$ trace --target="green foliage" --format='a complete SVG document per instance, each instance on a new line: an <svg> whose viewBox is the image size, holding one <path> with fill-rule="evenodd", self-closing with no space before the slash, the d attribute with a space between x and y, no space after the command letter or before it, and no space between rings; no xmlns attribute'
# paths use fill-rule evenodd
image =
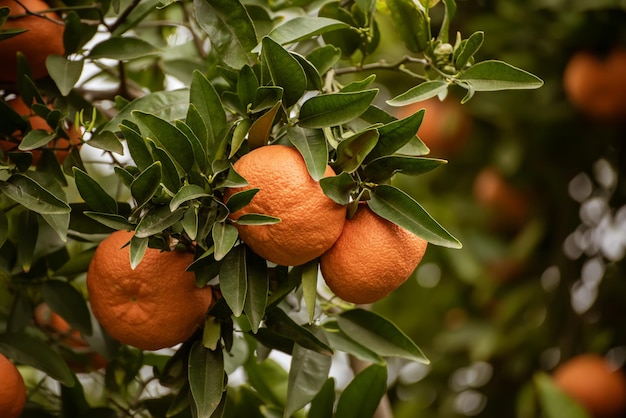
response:
<svg viewBox="0 0 626 418"><path fill-rule="evenodd" d="M429 10L410 0L377 1L329 2L317 8L306 2L241 2L237 0L198 0L178 2L69 2L62 9L66 55L47 57L48 79L33 81L25 58L19 58L19 82L7 92L21 96L35 114L44 118L52 130L35 129L3 101L0 107L0 139L21 143L3 156L0 223L0 313L7 326L0 336L0 350L15 361L40 371L62 384L59 401L46 394L33 400L33 407L67 416L96 413L62 353L68 348L52 343L49 331L30 322L34 306L45 301L109 361L104 376L104 415L223 417L235 416L332 417L371 417L387 389L387 359L429 363L421 349L394 323L374 312L347 305L324 294L318 285L318 259L301 266L272 266L241 242L235 225L265 225L281 221L265 214L247 214L234 221L228 215L245 207L259 190L236 193L224 202L224 189L248 185L232 164L252 149L275 143L290 144L301 153L311 176L336 203L352 207L364 200L375 213L441 247L460 248L461 244L408 193L393 184L398 174L418 177L447 163L442 159L425 157L429 150L416 135L425 115L422 110L397 120L390 107L416 103L460 87L466 90L465 102L477 91L535 89L544 83L534 75L502 61L476 59L486 35L480 30L451 46L446 39L456 6L453 0L443 1L444 17L435 38ZM197 286L211 286L220 297L208 313L203 330L168 354L146 353L114 343L91 317L85 296L84 277L93 248L109 232L122 229L136 232L130 242L131 266L139 266L147 247L168 250L175 245L193 248L196 259L188 269L195 273ZM328 374L338 352L372 363L340 389ZM408 52L397 64L389 64L380 46L391 35L380 29L380 20L390 16ZM413 85L390 100L383 99L376 72L410 75ZM140 369L150 366L158 383L169 390L162 397L148 399ZM82 128L80 143L57 148L54 141L66 137L69 124ZM288 371L269 356L279 352L291 356ZM237 370L244 370L247 381L235 387L228 379ZM70 151L64 162L56 159L51 151ZM19 31L1 30L0 40L19 35ZM33 152L46 148L40 163L33 164ZM329 164L337 175L323 178ZM7 18L7 9L1 8L0 24ZM83 81L87 68L95 73Z"/></svg>

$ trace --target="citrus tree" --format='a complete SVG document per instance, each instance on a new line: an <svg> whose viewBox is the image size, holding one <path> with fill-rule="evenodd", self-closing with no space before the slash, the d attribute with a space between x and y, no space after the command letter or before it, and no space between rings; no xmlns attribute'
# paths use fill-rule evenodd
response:
<svg viewBox="0 0 626 418"><path fill-rule="evenodd" d="M3 144L1 234L3 332L0 336L0 351L26 369L29 398L25 416L241 416L372 417L387 391L387 361L395 358L427 364L429 359L395 323L362 305L380 301L407 279L430 245L460 249L461 243L396 182L396 175L417 176L441 167L447 161L428 157L429 149L418 137L424 111L419 109L397 119L395 109L454 93L465 104L479 92L539 88L543 82L533 74L500 60L476 58L486 35L480 30L465 34L451 30L457 9L454 0L435 2L404 0L338 2L205 0L185 1L68 1L61 3L0 2L0 53L11 65L2 68L3 99L0 103L0 133ZM410 78L411 86L396 92L393 74ZM352 364L352 377L341 380L332 369ZM38 321L35 308L44 304L52 311ZM25 111L14 105L17 99L27 105Z"/></svg>

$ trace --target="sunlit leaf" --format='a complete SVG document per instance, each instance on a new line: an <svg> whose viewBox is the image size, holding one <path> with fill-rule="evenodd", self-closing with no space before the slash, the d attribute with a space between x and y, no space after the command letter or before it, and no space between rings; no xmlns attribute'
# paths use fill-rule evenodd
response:
<svg viewBox="0 0 626 418"><path fill-rule="evenodd" d="M183 186L177 191L175 195L170 202L169 206L171 211L176 210L179 206L188 201L201 198L210 196L203 188L197 185L192 184L188 184Z"/></svg>
<svg viewBox="0 0 626 418"><path fill-rule="evenodd" d="M420 110L405 118L388 123L378 128L379 136L378 142L372 151L367 156L366 161L370 161L376 158L383 156L391 155L399 150L408 143L416 138L416 135L422 122L424 114L424 110ZM424 150L419 151L429 151L426 147Z"/></svg>
<svg viewBox="0 0 626 418"><path fill-rule="evenodd" d="M461 73L456 79L465 83L469 83L475 91L490 91L520 89L535 89L540 87L544 84L541 79L526 71L501 61L493 60L488 60L476 64Z"/></svg>
<svg viewBox="0 0 626 418"><path fill-rule="evenodd" d="M293 56L279 44L270 38L265 37L262 42L262 55L274 85L279 86L283 88L283 100L286 106L289 107L296 103L303 95L307 85L307 80L304 70L296 58Z"/></svg>
<svg viewBox="0 0 626 418"><path fill-rule="evenodd" d="M238 230L232 225L225 222L217 222L213 225L212 232L212 237L214 244L214 256L216 261L222 260L227 253L232 249L238 238Z"/></svg>
<svg viewBox="0 0 626 418"><path fill-rule="evenodd" d="M324 94L313 97L303 103L300 111L298 124L302 127L307 128L320 128L339 125L346 123L356 118L365 112L374 99L378 92L377 88L358 92L346 93L336 93Z"/></svg>
<svg viewBox="0 0 626 418"><path fill-rule="evenodd" d="M457 68L461 69L471 60L475 53L479 50L483 43L484 39L484 32L478 31L472 34L469 38L463 41L460 46L455 52L453 58L455 62Z"/></svg>
<svg viewBox="0 0 626 418"><path fill-rule="evenodd" d="M24 174L16 173L11 176L7 181L0 182L0 190L9 197L17 202L34 211L41 214L55 214L70 213L70 208L68 204L50 192L48 187L43 186L32 178Z"/></svg>
<svg viewBox="0 0 626 418"><path fill-rule="evenodd" d="M391 106L404 106L429 99L435 97L444 92L448 89L448 82L441 80L435 80L431 81L426 81L391 99L385 102Z"/></svg>
<svg viewBox="0 0 626 418"><path fill-rule="evenodd" d="M385 364L385 360L369 348L360 344L344 333L338 325L336 321L332 321L324 324L324 331L329 344L333 349L347 353L370 363Z"/></svg>
<svg viewBox="0 0 626 418"><path fill-rule="evenodd" d="M292 126L287 129L286 134L287 139L295 146L303 157L309 173L314 180L318 181L323 177L327 167L328 153L327 143L322 131L303 128L296 126Z"/></svg>
<svg viewBox="0 0 626 418"><path fill-rule="evenodd" d="M137 225L135 233L135 236L142 238L150 236L161 232L173 225L182 218L186 210L184 207L180 207L174 211L171 211L167 205L151 208L141 219Z"/></svg>
<svg viewBox="0 0 626 418"><path fill-rule="evenodd" d="M313 323L315 317L317 292L318 270L318 260L316 259L303 265L302 278L303 299L307 308L309 324Z"/></svg>
<svg viewBox="0 0 626 418"><path fill-rule="evenodd" d="M339 29L346 29L351 27L345 23L334 19L331 19L322 17L300 16L289 20L273 29L267 36L279 44L283 45L304 40L328 32ZM258 52L259 46L254 50Z"/></svg>
<svg viewBox="0 0 626 418"><path fill-rule="evenodd" d="M431 37L426 12L421 8L412 0L386 0L386 3L390 10L393 23L405 46L412 52L422 52L426 50Z"/></svg>

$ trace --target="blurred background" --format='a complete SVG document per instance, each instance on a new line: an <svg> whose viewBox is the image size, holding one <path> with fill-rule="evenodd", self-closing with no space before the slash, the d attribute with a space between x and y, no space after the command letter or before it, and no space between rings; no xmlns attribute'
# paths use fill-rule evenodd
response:
<svg viewBox="0 0 626 418"><path fill-rule="evenodd" d="M626 5L623 1L577 0L459 0L452 34L460 30L464 37L479 29L486 33L478 59L501 59L539 75L546 83L539 90L477 93L467 104L459 105L462 96L452 95L442 103L423 102L406 109L395 109L397 114L426 108L426 118L417 135L431 148L431 156L450 160L448 164L429 174L415 178L397 178L397 182L419 200L429 212L465 244L460 251L431 246L415 275L391 296L373 307L391 319L413 338L431 360L431 366L399 363L390 365L391 400L396 418L437 417L541 417L534 380L539 372L552 373L558 365L581 353L598 353L617 368L624 366L626 350L624 254L626 250L626 41ZM377 79L393 97L415 81L380 72ZM380 47L397 50L398 56L405 54L401 42ZM435 23L441 6L431 10Z"/></svg>

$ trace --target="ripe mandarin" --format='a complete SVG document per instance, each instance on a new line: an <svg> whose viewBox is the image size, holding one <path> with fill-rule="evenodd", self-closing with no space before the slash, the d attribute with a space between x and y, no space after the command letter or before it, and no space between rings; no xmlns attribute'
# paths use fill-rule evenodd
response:
<svg viewBox="0 0 626 418"><path fill-rule="evenodd" d="M125 231L116 231L99 244L91 261L87 274L87 286L91 305L94 315L106 331L115 339L123 343L145 350L155 350L172 346L185 341L197 330L213 300L211 287L198 288L195 283L195 276L193 272L187 272L186 268L193 262L194 257L191 252L167 251L163 252L152 248L147 249L139 265L133 270L130 265L129 246L122 247L129 242L133 233Z"/></svg>
<svg viewBox="0 0 626 418"><path fill-rule="evenodd" d="M268 215L280 218L280 222L275 224L249 226L235 223L241 238L253 251L268 260L277 264L288 266L300 265L318 257L331 247L341 233L345 220L346 207L336 203L325 195L318 182L311 177L301 154L293 147L282 145L269 145L255 149L241 157L234 165L235 170L249 182L246 187L227 189L224 193L225 202L235 193L253 188L261 189L247 206L231 214L231 219L236 220L244 214L255 213ZM331 167L327 166L324 177L335 175Z"/></svg>
<svg viewBox="0 0 626 418"><path fill-rule="evenodd" d="M13 363L8 359L4 355L0 354L0 415L4 418L16 418L20 416L24 408L26 400L26 389L24 381L21 375Z"/></svg>
<svg viewBox="0 0 626 418"><path fill-rule="evenodd" d="M346 301L359 304L373 303L385 297L407 280L420 262L426 250L427 241L376 214L365 204L360 204L356 214L345 222L344 229L336 242L320 259L321 273L328 287L338 296Z"/></svg>

